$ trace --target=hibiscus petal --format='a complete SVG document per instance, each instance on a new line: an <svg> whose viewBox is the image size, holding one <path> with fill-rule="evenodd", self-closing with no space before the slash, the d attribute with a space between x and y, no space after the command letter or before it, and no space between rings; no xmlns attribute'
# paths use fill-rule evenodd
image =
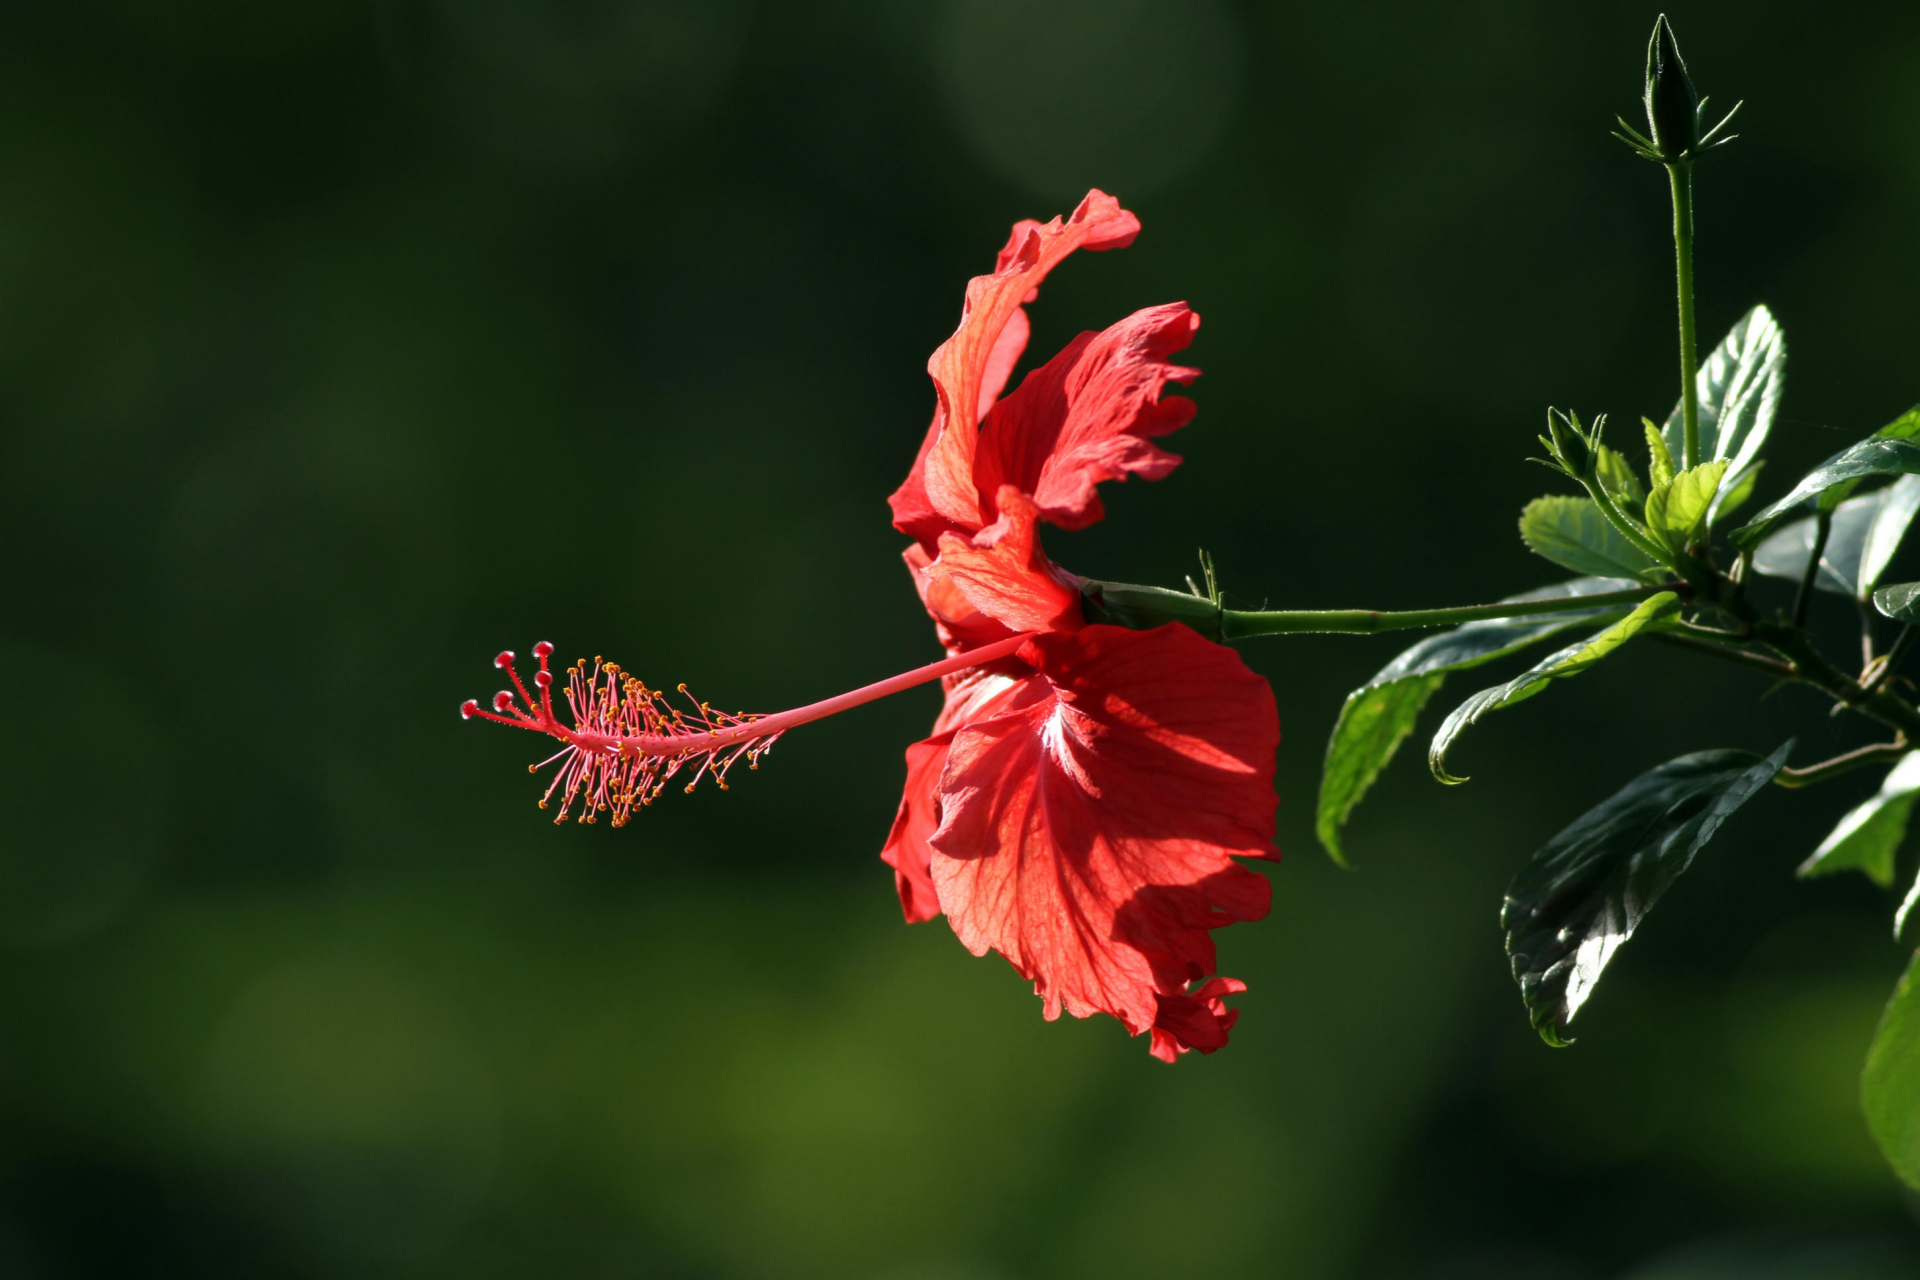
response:
<svg viewBox="0 0 1920 1280"><path fill-rule="evenodd" d="M1174 1062L1181 1053L1196 1049L1207 1055L1228 1043L1228 1033L1237 1020L1239 1011L1226 1008L1222 996L1246 991L1246 983L1230 978L1213 978L1189 994L1157 995L1159 1007L1151 1034L1150 1053L1163 1061Z"/></svg>
<svg viewBox="0 0 1920 1280"><path fill-rule="evenodd" d="M1075 249L1101 250L1126 246L1139 232L1139 221L1113 198L1097 190L1090 191L1071 215L1042 224L1027 220L1016 224L992 274L973 278L967 286L961 322L953 335L935 351L928 364L938 397L935 415L907 480L890 499L896 527L931 547L941 532L956 528L972 533L984 524L972 472L978 423L1003 386L1025 345L1027 322L1021 307L1036 298L1039 285L1051 269Z"/></svg>
<svg viewBox="0 0 1920 1280"><path fill-rule="evenodd" d="M1098 625L1037 638L1021 652L1040 664L1044 696L964 726L954 735L937 792L942 821L931 837L930 879L957 935L976 955L994 948L1034 983L1048 1017L1109 1012L1138 1035L1167 1018L1166 1035L1197 1047L1224 1039L1231 1012L1213 1014L1210 1032L1184 1000L1209 1000L1186 990L1216 967L1211 928L1264 917L1271 899L1269 882L1234 860L1236 856L1271 858L1274 829L1273 761L1280 733L1271 690L1230 651L1177 624L1143 632Z"/></svg>
<svg viewBox="0 0 1920 1280"><path fill-rule="evenodd" d="M1200 320L1183 302L1141 310L1098 334L1084 333L1044 366L1031 372L1014 392L994 406L980 434L975 472L980 496L988 502L1007 483L1033 496L1044 520L1069 529L1085 528L1104 515L1095 485L1134 474L1158 480L1177 467L1181 459L1149 442L1188 423L1196 410L1193 402L1181 396L1160 397L1167 382L1190 383L1200 370L1171 363L1169 355L1188 346Z"/></svg>
<svg viewBox="0 0 1920 1280"><path fill-rule="evenodd" d="M941 914L929 869L931 849L926 840L939 825L940 811L936 790L953 734L947 732L915 744L906 749L907 778L901 804L880 858L895 871L896 887L907 923L919 923Z"/></svg>
<svg viewBox="0 0 1920 1280"><path fill-rule="evenodd" d="M968 541L953 533L942 534L939 557L927 569L923 598L932 613L938 603L954 620L949 627L961 626L958 608L949 601L949 593L957 593L972 610L1016 632L1074 629L1082 625L1078 592L1059 579L1037 541L1037 509L1029 497L1008 485L998 495L1001 518ZM946 621L944 614L936 612L936 620Z"/></svg>
<svg viewBox="0 0 1920 1280"><path fill-rule="evenodd" d="M895 871L896 887L907 923L919 923L941 914L928 866L933 852L928 841L940 823L941 809L937 788L956 729L978 719L1004 713L1010 707L1046 696L1046 684L1016 658L981 668L971 668L942 680L946 700L932 736L906 749L907 777L900 806L880 858Z"/></svg>

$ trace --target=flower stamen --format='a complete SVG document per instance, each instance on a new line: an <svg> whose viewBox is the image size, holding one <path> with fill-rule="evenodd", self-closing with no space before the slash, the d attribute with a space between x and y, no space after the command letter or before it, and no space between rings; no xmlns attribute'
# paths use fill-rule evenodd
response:
<svg viewBox="0 0 1920 1280"><path fill-rule="evenodd" d="M608 812L615 827L624 826L636 808L648 807L685 765L698 762L684 790L691 794L702 778L711 777L720 790L728 790L727 773L744 758L751 770L787 729L1015 652L1029 637L1024 633L816 703L772 715L724 712L692 697L684 683L676 687L689 710L671 704L667 696L599 656L569 666L564 693L573 724L561 725L552 705L551 643L535 644L534 693L520 679L512 650L499 653L493 663L508 674L514 688L494 694L489 711L471 698L461 705L462 718L478 717L552 736L565 744L558 753L528 768L531 773L556 763L560 766L538 804L545 809L558 791L560 824L580 805L577 821L590 824Z"/></svg>

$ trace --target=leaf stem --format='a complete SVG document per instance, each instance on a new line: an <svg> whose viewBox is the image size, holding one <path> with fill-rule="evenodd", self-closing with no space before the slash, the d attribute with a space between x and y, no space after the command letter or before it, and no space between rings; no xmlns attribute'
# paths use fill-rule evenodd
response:
<svg viewBox="0 0 1920 1280"><path fill-rule="evenodd" d="M1687 591L1685 584L1667 583L1604 593L1533 600L1520 600L1461 607L1403 611L1348 610L1297 611L1221 611L1221 637L1228 641L1264 635L1310 633L1371 633L1414 628L1450 626L1468 622L1530 616L1623 604L1635 604L1663 591Z"/></svg>
<svg viewBox="0 0 1920 1280"><path fill-rule="evenodd" d="M1693 252L1695 235L1690 161L1681 160L1668 163L1673 208L1682 388L1683 470L1690 470L1701 462L1700 456Z"/></svg>
<svg viewBox="0 0 1920 1280"><path fill-rule="evenodd" d="M1820 763L1802 768L1782 768L1774 779L1775 784L1787 788L1797 788L1818 784L1856 768L1879 763L1894 763L1907 753L1909 745L1903 733L1890 742L1869 745L1838 755Z"/></svg>
<svg viewBox="0 0 1920 1280"><path fill-rule="evenodd" d="M1728 642L1707 640L1693 634L1655 633L1654 638L1662 643L1753 668L1778 680L1791 681L1797 679L1796 671L1791 664L1734 645Z"/></svg>

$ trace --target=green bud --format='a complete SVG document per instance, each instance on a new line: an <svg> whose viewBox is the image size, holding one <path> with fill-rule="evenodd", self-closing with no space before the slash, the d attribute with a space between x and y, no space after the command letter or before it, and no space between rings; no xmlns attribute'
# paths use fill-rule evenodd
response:
<svg viewBox="0 0 1920 1280"><path fill-rule="evenodd" d="M1588 440L1581 430L1577 418L1570 419L1556 410L1549 409L1550 439L1547 443L1555 459L1569 475L1578 480L1590 479L1595 471L1596 462Z"/></svg>
<svg viewBox="0 0 1920 1280"><path fill-rule="evenodd" d="M1207 639L1221 640L1221 605L1204 597L1158 587L1083 579L1079 585L1084 613L1088 622L1146 630L1171 622L1183 623Z"/></svg>
<svg viewBox="0 0 1920 1280"><path fill-rule="evenodd" d="M1648 49L1645 77L1644 102L1652 140L1664 160L1670 164L1693 150L1699 142L1699 96L1690 78L1666 16L1662 14L1657 18Z"/></svg>

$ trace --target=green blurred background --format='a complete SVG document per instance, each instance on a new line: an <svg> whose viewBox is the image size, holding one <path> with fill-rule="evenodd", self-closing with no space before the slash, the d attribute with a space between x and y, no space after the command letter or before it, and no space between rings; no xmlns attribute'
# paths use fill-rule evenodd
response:
<svg viewBox="0 0 1920 1280"><path fill-rule="evenodd" d="M1037 357L1140 306L1184 298L1201 311L1199 412L1171 479L1110 489L1106 523L1047 543L1081 574L1177 584L1205 545L1238 599L1290 607L1461 604L1563 577L1514 538L1518 508L1553 482L1524 460L1549 402L1631 423L1674 400L1665 183L1606 134L1636 103L1650 6L1518 3L1266 5L1219 0L361 1L79 0L0 6L0 659L0 1275L73 1276L1217 1277L1873 1280L1920 1275L1920 1230L1857 1117L1856 1070L1903 953L1887 936L1891 899L1857 877L1798 885L1790 871L1871 777L1749 805L1622 955L1566 1053L1534 1039L1504 970L1495 910L1507 876L1552 831L1649 764L1690 749L1802 742L1800 759L1862 739L1816 704L1649 646L1481 728L1455 756L1474 783L1443 791L1407 752L1351 827L1355 872L1334 871L1310 838L1319 753L1342 694L1401 647L1396 638L1250 641L1283 711L1273 916L1220 934L1223 971L1251 982L1230 1050L1165 1068L1109 1019L1051 1024L1007 965L966 955L943 922L905 928L877 851L938 694L926 689L797 732L728 794L673 795L626 830L551 826L534 807L537 743L453 714L498 686L490 655L543 637L731 705L773 711L937 657L884 507L931 415L924 363L1015 218L1063 213L1090 184L1118 193L1146 225L1135 247L1066 263L1033 313ZM1789 334L1789 389L1763 493L1920 399L1920 12L1912 4L1683 3L1672 15L1698 83L1723 105L1746 97L1741 139L1699 176L1703 334L1765 299Z"/></svg>

